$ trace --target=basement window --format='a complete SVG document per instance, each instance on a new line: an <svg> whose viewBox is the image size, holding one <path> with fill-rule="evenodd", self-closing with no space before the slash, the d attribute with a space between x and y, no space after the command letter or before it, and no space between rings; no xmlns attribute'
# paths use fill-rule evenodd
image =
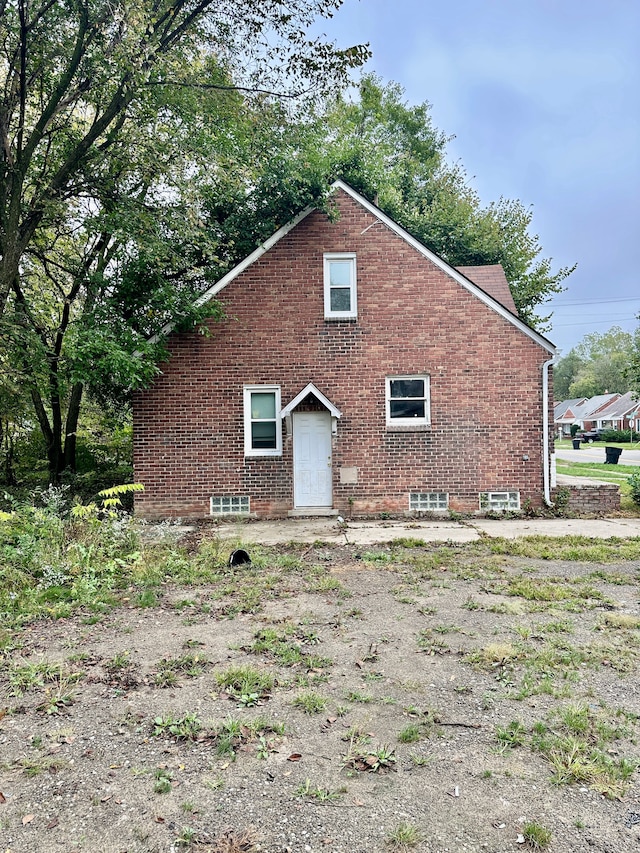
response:
<svg viewBox="0 0 640 853"><path fill-rule="evenodd" d="M411 492L409 498L409 507L411 511L426 512L448 510L448 493L434 492L421 493L419 492Z"/></svg>
<svg viewBox="0 0 640 853"><path fill-rule="evenodd" d="M210 514L219 516L232 515L247 515L250 511L250 500L249 496L212 496L210 499Z"/></svg>
<svg viewBox="0 0 640 853"><path fill-rule="evenodd" d="M480 494L480 509L490 511L520 511L520 495L518 491L494 491Z"/></svg>

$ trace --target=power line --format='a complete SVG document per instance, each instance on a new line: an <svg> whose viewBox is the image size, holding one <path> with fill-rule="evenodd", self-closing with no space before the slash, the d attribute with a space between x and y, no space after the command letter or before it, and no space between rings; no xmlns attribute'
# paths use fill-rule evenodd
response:
<svg viewBox="0 0 640 853"><path fill-rule="evenodd" d="M606 324L610 325L612 321L608 319L593 321L595 320L570 323L553 323L553 328L561 328L573 326L593 325L602 324Z"/></svg>
<svg viewBox="0 0 640 853"><path fill-rule="evenodd" d="M640 297L611 297L613 298L603 299L597 298L578 301L561 301L554 303L556 308L567 306L598 304L605 304L619 302L636 302L640 303Z"/></svg>

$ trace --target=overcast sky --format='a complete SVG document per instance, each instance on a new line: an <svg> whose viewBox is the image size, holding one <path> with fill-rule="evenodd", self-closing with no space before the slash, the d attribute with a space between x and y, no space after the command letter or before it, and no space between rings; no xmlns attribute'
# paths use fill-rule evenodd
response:
<svg viewBox="0 0 640 853"><path fill-rule="evenodd" d="M554 316L550 339L565 353L589 332L604 332L614 324L633 331L640 323L640 290L638 252L640 245L640 0L451 0L445 3L422 0L347 0L331 22L323 22L323 30L341 45L369 41L374 56L366 69L403 86L408 103L431 102L434 126L455 138L448 147L450 159L461 161L484 204L505 195L533 208L533 230L539 235L545 257L553 257L554 269L578 262L578 268L566 282L568 290L549 304Z"/></svg>

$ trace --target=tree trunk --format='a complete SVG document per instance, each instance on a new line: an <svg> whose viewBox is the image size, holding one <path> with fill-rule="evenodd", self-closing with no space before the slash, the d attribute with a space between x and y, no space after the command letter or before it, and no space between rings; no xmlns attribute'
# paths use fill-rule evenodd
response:
<svg viewBox="0 0 640 853"><path fill-rule="evenodd" d="M31 396L38 421L46 445L49 473L49 482L58 484L63 465L62 436L59 420L56 429L56 419L50 421L40 394L36 388L32 388Z"/></svg>
<svg viewBox="0 0 640 853"><path fill-rule="evenodd" d="M77 381L72 388L67 410L64 449L64 469L76 473L76 465L77 429L83 391L83 384Z"/></svg>
<svg viewBox="0 0 640 853"><path fill-rule="evenodd" d="M13 464L14 458L14 443L9 420L0 418L0 447L4 457L3 461L4 477L6 485L11 486L17 485L17 480Z"/></svg>

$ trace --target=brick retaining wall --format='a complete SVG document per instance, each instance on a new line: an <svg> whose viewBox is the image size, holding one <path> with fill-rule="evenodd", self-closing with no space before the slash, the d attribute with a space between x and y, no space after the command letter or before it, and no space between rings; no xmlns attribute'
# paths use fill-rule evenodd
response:
<svg viewBox="0 0 640 853"><path fill-rule="evenodd" d="M569 490L567 509L570 514L604 515L620 510L620 494L619 487L612 483L601 484L588 483L584 484L561 484L554 492L552 498L555 502L561 490Z"/></svg>

